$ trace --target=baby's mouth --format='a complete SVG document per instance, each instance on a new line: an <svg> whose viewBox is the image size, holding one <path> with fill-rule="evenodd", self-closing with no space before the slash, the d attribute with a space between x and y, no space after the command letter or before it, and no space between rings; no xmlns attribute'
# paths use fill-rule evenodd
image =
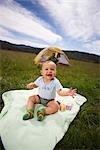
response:
<svg viewBox="0 0 100 150"><path fill-rule="evenodd" d="M52 77L52 74L47 74L47 76Z"/></svg>

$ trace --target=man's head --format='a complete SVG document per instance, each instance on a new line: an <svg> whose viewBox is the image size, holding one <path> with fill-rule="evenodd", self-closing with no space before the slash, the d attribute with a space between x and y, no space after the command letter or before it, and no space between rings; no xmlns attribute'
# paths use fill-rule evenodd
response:
<svg viewBox="0 0 100 150"><path fill-rule="evenodd" d="M50 61L47 61L42 64L42 68L41 72L42 76L48 80L52 80L56 75L56 64L54 62Z"/></svg>

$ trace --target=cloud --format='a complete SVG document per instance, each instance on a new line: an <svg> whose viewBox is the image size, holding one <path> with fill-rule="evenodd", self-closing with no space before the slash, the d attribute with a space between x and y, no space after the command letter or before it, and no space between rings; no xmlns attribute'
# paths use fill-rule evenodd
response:
<svg viewBox="0 0 100 150"><path fill-rule="evenodd" d="M100 55L100 40L96 40L94 41L93 41L89 43L87 42L85 45L87 48L91 50L91 53L94 53Z"/></svg>
<svg viewBox="0 0 100 150"><path fill-rule="evenodd" d="M48 10L49 14L50 15L52 16L54 21L58 23L61 27L63 31L66 35L76 39L77 38L84 40L90 39L94 32L98 33L96 32L99 30L100 30L99 24L100 22L99 20L96 26L94 21L98 19L100 15L100 8L98 7L99 3L99 1L95 0L87 1L89 0L83 0L85 1L80 0L74 1L76 0L70 0L72 1L66 0L54 0L52 4L52 1L45 0L38 0L43 7Z"/></svg>
<svg viewBox="0 0 100 150"><path fill-rule="evenodd" d="M0 6L0 20L3 20L0 23L0 25L4 27L20 33L24 34L28 36L30 36L34 38L40 39L45 42L48 43L56 43L54 42L62 40L61 36L58 35L53 32L48 28L49 26L49 24L46 29L46 26L47 24L42 21L37 17L32 14L32 13L28 11L24 8L23 8L17 3L13 1L4 1L4 3L2 2ZM8 14L10 15L7 15Z"/></svg>
<svg viewBox="0 0 100 150"><path fill-rule="evenodd" d="M4 39L17 44L23 44L33 46L43 47L48 46L57 46L61 48L68 49L78 49L79 51L83 50L88 52L91 50L95 53L99 53L99 49L100 25L100 4L99 0L76 0L78 1L72 0L52 0L54 1L46 0L31 0L27 1L33 3L34 9L35 5L39 5L32 13L32 10L25 8L21 4L22 1L19 1L20 3L14 0L4 0L0 2L0 39ZM44 15L39 15L40 17L35 16L40 12L42 12L41 10L45 10L48 13ZM37 8L41 9L38 13ZM47 21L45 19L48 17ZM26 2L25 0L24 3Z"/></svg>
<svg viewBox="0 0 100 150"><path fill-rule="evenodd" d="M34 38L30 38L22 36L19 35L19 36L15 34L13 34L7 29L2 28L4 27L0 27L0 39L4 41L9 41L10 43L19 44L23 44L29 46L29 45L35 47L46 47L49 45L47 43L43 41L38 39L38 41L36 38L32 39Z"/></svg>
<svg viewBox="0 0 100 150"><path fill-rule="evenodd" d="M94 32L99 35L100 35L100 11L96 13L95 14L95 15L93 19L94 27Z"/></svg>

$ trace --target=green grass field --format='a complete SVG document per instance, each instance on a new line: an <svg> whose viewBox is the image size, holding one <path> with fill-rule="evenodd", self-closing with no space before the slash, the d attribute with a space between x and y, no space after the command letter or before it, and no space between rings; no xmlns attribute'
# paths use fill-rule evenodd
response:
<svg viewBox="0 0 100 150"><path fill-rule="evenodd" d="M59 65L57 69L57 76L60 80L62 83L64 87L71 87L76 88L78 89L78 93L81 94L86 97L88 101L82 106L80 111L74 120L71 124L68 131L64 137L57 145L54 150L78 149L89 149L87 150L96 149L100 149L99 142L99 135L100 131L99 122L99 103L100 93L99 95L100 88L99 84L100 76L100 64L86 62L71 60L70 61L71 66L69 66ZM25 89L26 84L32 81L37 78L40 73L40 67L35 65L34 66L33 60L35 56L34 54L30 53L14 52L1 50L0 53L0 57L1 61L0 66L0 77L1 91L0 89L1 94L6 91L14 89ZM2 108L2 99L0 103L1 105L1 110Z"/></svg>

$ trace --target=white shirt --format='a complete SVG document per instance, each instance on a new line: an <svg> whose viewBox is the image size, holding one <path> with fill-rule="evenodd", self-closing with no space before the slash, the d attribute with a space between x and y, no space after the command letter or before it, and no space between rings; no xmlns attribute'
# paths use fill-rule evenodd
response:
<svg viewBox="0 0 100 150"><path fill-rule="evenodd" d="M63 88L60 82L57 78L54 78L54 79L50 81L51 82L46 84L44 81L42 76L38 78L33 82L39 87L39 89L38 93L40 97L46 99L51 100L49 99L54 99L56 95L56 91L62 89Z"/></svg>

